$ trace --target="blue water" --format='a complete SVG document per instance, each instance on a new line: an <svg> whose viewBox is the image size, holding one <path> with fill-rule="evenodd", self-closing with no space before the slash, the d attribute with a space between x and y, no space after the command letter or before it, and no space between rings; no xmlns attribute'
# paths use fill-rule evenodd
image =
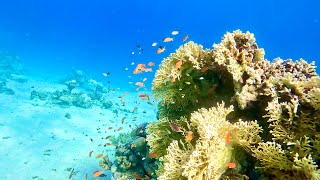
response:
<svg viewBox="0 0 320 180"><path fill-rule="evenodd" d="M206 48L212 48L213 43L219 43L222 37L227 31L231 32L237 29L254 33L259 47L264 49L266 53L265 58L269 60L279 57L286 59L290 58L296 60L302 58L309 62L314 61L319 67L320 59L320 2L316 0L302 1L304 0L231 1L200 0L194 1L189 0L181 1L166 0L156 1L144 0L116 1L96 0L86 1L80 0L76 1L58 0L53 1L35 0L2 0L0 4L0 51L6 51L13 56L19 56L29 74L39 75L44 74L50 79L58 79L77 69L81 69L95 79L105 83L111 80L113 88L120 88L124 91L133 91L137 86L127 83L141 80L147 76L146 87L151 89L151 82L155 72L162 59L174 52L182 44L181 40L185 35L189 35L189 39L202 45ZM170 36L173 30L178 30L179 34L175 36L175 40L166 46L166 51L161 54L156 54L156 47L150 46L154 42L159 42L160 46L163 38ZM145 73L133 76L132 72L138 63L146 63L151 61L156 63L152 73ZM109 77L102 76L101 72L111 72ZM143 49L140 55L136 45L140 45Z"/></svg>
<svg viewBox="0 0 320 180"><path fill-rule="evenodd" d="M303 58L310 62L311 60L319 61L320 24L319 1L314 0L308 1L288 0L280 1L272 0L260 2L256 1L214 1L210 0L188 1L145 1L141 0L133 1L115 1L111 2L99 0L87 1L45 1L35 0L31 1L14 0L1 2L0 21L0 48L10 50L25 59L25 65L29 64L36 68L46 69L50 66L59 69L69 70L70 66L94 72L109 71L116 76L124 75L121 70L133 61L153 61L158 63L182 43L178 41L173 42L171 47L164 53L160 55L155 55L155 49L150 46L153 41L161 41L164 37L169 36L172 30L180 30L180 37L185 34L189 34L190 39L209 48L214 43L219 43L222 36L226 31L232 31L238 29L254 33L259 46L266 50L266 58L271 60L276 57L297 59ZM140 44L144 49L143 54L139 56L132 56L131 52L136 50L136 44Z"/></svg>

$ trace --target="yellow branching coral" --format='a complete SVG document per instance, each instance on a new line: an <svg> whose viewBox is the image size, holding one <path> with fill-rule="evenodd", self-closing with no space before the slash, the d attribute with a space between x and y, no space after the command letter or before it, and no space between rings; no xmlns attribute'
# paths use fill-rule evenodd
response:
<svg viewBox="0 0 320 180"><path fill-rule="evenodd" d="M253 145L258 143L261 142L261 139L259 134L262 132L262 128L258 125L257 121L247 121L245 122L240 119L238 123L237 121L234 125L233 134L235 134L235 135L231 137L234 138L237 144L238 144L244 148L249 152L252 146Z"/></svg>
<svg viewBox="0 0 320 180"><path fill-rule="evenodd" d="M160 171L159 179L202 179L206 180L219 179L227 168L224 164L235 161L234 153L235 154L233 146L237 146L239 145L249 150L251 146L260 142L259 133L261 132L261 128L256 121L248 122L240 121L232 125L226 118L229 113L233 111L233 106L226 108L224 102L214 107L208 109L202 108L192 113L190 121L190 128L193 132L198 134L196 143L194 144L184 142L176 140L173 140L167 148L167 154L160 158L163 164L163 167Z"/></svg>
<svg viewBox="0 0 320 180"><path fill-rule="evenodd" d="M258 62L264 60L264 49L259 49L255 41L256 41L253 34L248 32L243 33L239 30L237 30L232 33L227 32L222 39L222 43L214 45L214 61L220 65L226 65L229 72L232 74L235 81L239 81L241 79L246 66L253 62Z"/></svg>
<svg viewBox="0 0 320 180"><path fill-rule="evenodd" d="M163 172L158 178L160 180L171 180L186 179L186 178L182 176L182 170L183 170L182 166L186 163L189 158L191 152L190 147L190 145L184 145L180 140L180 146L179 146L179 141L175 140L174 139L167 149L168 150L167 155L163 156L165 157L159 159L164 163ZM180 147L181 145L182 147L181 149Z"/></svg>
<svg viewBox="0 0 320 180"><path fill-rule="evenodd" d="M293 164L286 156L286 154L284 150L282 150L281 145L274 142L267 142L263 143L259 143L258 147L257 148L253 150L253 156L260 160L261 163L264 168L270 168L283 170L287 170L291 169Z"/></svg>
<svg viewBox="0 0 320 180"><path fill-rule="evenodd" d="M159 157L163 156L163 155L167 154L166 146L167 148L173 140L179 140L183 138L183 133L181 132L176 132L171 129L171 123L173 123L180 127L183 131L189 131L187 119L184 117L180 117L182 118L172 121L171 119L171 121L167 118L163 118L161 119L157 122L151 122L148 124L146 129L147 137L146 139L150 147L150 153L155 153Z"/></svg>
<svg viewBox="0 0 320 180"><path fill-rule="evenodd" d="M313 88L304 96L308 101L317 111L320 110L320 88L315 88L315 87Z"/></svg>
<svg viewBox="0 0 320 180"><path fill-rule="evenodd" d="M314 62L309 63L302 59L294 62L290 59L284 60L277 58L272 62L264 59L264 50L259 48L252 33L237 30L231 33L226 33L219 44L214 44L212 50L208 49L204 50L202 46L191 42L182 46L162 62L153 82L153 94L162 100L159 106L160 121L156 123L150 123L147 132L151 152L159 153L162 167L159 171L161 179L168 179L172 177L176 179L217 179L235 174L246 171L242 168L251 168L247 171L258 171L262 178L279 179L319 179L320 145L320 77L317 75ZM180 127L192 132L196 135L191 142L185 141L185 131L173 133L170 129L170 122L176 122ZM227 170L226 163L233 162L240 164L235 169ZM216 103L221 101L226 103L229 108L226 108L224 103ZM248 167L248 160L252 165Z"/></svg>
<svg viewBox="0 0 320 180"><path fill-rule="evenodd" d="M189 179L218 179L222 173L221 168L223 168L225 163L229 163L232 159L232 149L226 147L225 136L226 138L226 133L229 129L231 124L226 120L226 116L233 110L233 107L225 108L223 103L216 105L218 106L208 109L201 108L196 112L192 113L191 118L191 126L196 127L199 134L199 139L196 145L194 150L191 154L189 160L183 167L183 175Z"/></svg>
<svg viewBox="0 0 320 180"><path fill-rule="evenodd" d="M306 177L309 179L319 180L320 178L320 170L319 170L317 165L316 164L313 160L312 156L310 155L308 155L302 158L303 159L298 158L300 157L298 153L297 152L294 158L294 163L293 167L294 169L303 173L304 173L305 177Z"/></svg>
<svg viewBox="0 0 320 180"><path fill-rule="evenodd" d="M297 152L292 160L288 157L285 151L281 147L281 145L274 142L267 142L265 143L259 143L259 145L253 152L255 157L260 160L262 167L268 169L268 172L273 173L277 177L274 179L282 179L279 177L288 177L291 179L320 179L320 170L317 169L317 165L313 160L310 154L305 156L301 159L299 158L300 156Z"/></svg>
<svg viewBox="0 0 320 180"><path fill-rule="evenodd" d="M186 106L190 104L194 104L199 96L197 84L199 84L196 81L200 79L194 79L193 73L200 72L203 67L211 62L210 59L212 59L212 52L209 50L203 50L202 46L190 41L184 45L180 46L175 53L171 53L170 56L162 61L153 81L153 95L157 98L161 98L163 104L170 105L174 109L178 109Z"/></svg>

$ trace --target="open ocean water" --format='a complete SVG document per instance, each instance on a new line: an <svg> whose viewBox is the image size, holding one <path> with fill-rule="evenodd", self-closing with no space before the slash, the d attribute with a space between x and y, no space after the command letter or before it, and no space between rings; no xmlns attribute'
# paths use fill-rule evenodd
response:
<svg viewBox="0 0 320 180"><path fill-rule="evenodd" d="M161 61L186 42L193 41L211 49L213 44L218 44L225 33L239 29L243 32L249 31L254 34L259 48L265 49L265 58L271 61L276 58L299 60L301 57L308 62L314 61L319 67L320 61L320 2L316 0L302 1L303 0L233 1L198 0L172 1L123 0L117 1L97 0L81 1L2 0L0 6L0 180L29 180L36 179L51 180L74 179L115 179L113 172L117 171L117 167L112 166L116 156L116 147L127 140L120 135L137 130L145 136L145 127L148 122L157 121L158 103L162 100L152 97L152 81ZM141 73L135 71L138 64L145 64L146 71ZM102 168L101 162L108 166L112 171Z"/></svg>

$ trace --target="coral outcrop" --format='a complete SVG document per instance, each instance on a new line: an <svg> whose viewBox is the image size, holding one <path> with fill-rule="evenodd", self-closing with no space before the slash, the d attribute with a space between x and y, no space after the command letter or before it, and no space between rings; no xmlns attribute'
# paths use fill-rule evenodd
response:
<svg viewBox="0 0 320 180"><path fill-rule="evenodd" d="M159 121L150 123L147 127L147 141L152 153L157 154L160 164L157 173L159 179L239 179L243 178L256 179L320 179L320 171L318 166L320 162L320 79L316 72L315 62L309 63L302 59L295 61L276 58L272 63L264 58L265 51L258 46L252 33L237 30L232 33L226 33L219 44L214 44L212 49L205 49L192 41L183 45L168 57L164 59L156 73L152 89L155 97L161 99L159 106Z"/></svg>

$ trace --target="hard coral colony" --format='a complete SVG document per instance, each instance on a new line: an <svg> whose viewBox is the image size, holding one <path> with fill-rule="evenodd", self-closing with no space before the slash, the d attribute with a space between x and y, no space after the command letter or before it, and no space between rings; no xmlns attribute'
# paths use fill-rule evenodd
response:
<svg viewBox="0 0 320 180"><path fill-rule="evenodd" d="M298 61L276 59L273 63L264 58L264 50L258 46L252 33L237 30L232 33L226 33L219 44L215 44L212 49L205 49L201 46L191 41L183 45L162 61L153 81L153 95L162 100L159 106L159 121L149 123L146 129L148 146L150 147L150 153L156 154L159 161L157 173L158 179L164 180L169 179L300 179L320 179L320 171L318 167L320 160L320 137L319 133L320 123L320 79L316 72L314 62L309 64L302 59ZM192 137L188 133L192 132Z"/></svg>

